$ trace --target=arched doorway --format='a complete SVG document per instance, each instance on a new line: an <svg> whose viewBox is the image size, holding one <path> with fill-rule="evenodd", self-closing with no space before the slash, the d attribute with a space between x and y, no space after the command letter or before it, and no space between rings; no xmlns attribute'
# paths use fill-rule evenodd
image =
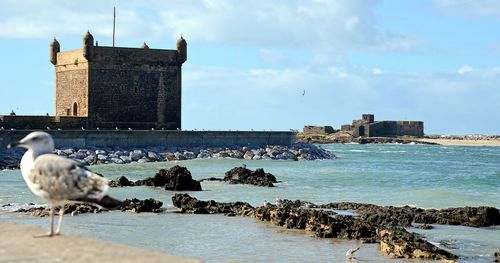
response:
<svg viewBox="0 0 500 263"><path fill-rule="evenodd" d="M74 102L73 107L73 116L77 116L78 114L78 107L76 102Z"/></svg>

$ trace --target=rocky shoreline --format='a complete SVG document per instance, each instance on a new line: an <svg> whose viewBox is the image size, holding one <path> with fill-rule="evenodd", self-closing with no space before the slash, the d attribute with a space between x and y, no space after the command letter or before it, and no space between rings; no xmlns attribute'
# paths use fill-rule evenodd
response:
<svg viewBox="0 0 500 263"><path fill-rule="evenodd" d="M344 133L336 134L318 134L298 133L295 141L302 143L328 144L335 143L345 144L349 143L364 144L417 144L438 145L438 143L426 141L419 139L402 138L394 137L353 137L352 135Z"/></svg>
<svg viewBox="0 0 500 263"><path fill-rule="evenodd" d="M222 203L213 200L207 201L202 201L185 194L177 194L172 197L173 205L178 208L180 213L207 214L224 214L228 216L246 216L269 222L288 229L300 229L313 232L317 237L328 238L356 239L369 243L379 243L383 253L392 258L411 258L430 259L454 262L459 257L426 241L418 234L406 231L404 227L410 227L414 223L461 225L475 227L487 226L500 224L500 214L498 208L488 207L473 207L451 208L439 210L404 207L380 206L369 204L347 203L332 203L324 205L316 205L310 202L283 200L279 206L268 204L256 208L247 203L242 202ZM352 210L354 215L343 215L332 210Z"/></svg>
<svg viewBox="0 0 500 263"><path fill-rule="evenodd" d="M239 147L228 147L188 148L167 148L156 147L140 149L97 149L93 148L85 149L77 149L73 148L59 149L55 151L56 154L73 159L88 165L141 163L170 161L200 159L235 159L258 160L282 160L295 161L325 159L332 159L336 156L331 152L315 145L304 143L297 143L290 146L273 145L269 145L265 147L253 147L249 146ZM5 169L17 169L21 158L24 152L22 149L13 149L0 151L0 170Z"/></svg>

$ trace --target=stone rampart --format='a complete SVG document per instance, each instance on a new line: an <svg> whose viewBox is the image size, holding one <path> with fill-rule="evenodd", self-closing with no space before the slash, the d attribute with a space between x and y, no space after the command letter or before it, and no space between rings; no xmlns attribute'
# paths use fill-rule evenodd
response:
<svg viewBox="0 0 500 263"><path fill-rule="evenodd" d="M295 133L286 131L275 131L271 132L263 131L185 131L139 130L135 131L123 130L118 131L112 130L103 131L91 130L44 130L53 136L57 148L68 147L76 148L95 147L124 148L159 147L190 147L247 146L284 145L290 145L295 142ZM22 138L33 130L4 130L0 132L0 148L5 149L6 145Z"/></svg>

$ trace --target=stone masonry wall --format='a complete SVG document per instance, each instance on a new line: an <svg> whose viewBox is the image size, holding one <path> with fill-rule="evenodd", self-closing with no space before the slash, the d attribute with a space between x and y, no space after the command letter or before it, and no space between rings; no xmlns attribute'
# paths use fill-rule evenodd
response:
<svg viewBox="0 0 500 263"><path fill-rule="evenodd" d="M74 50L56 54L58 57L55 69L56 78L55 91L56 101L55 99L56 116L88 116L88 92L88 65L86 60L82 54L82 50Z"/></svg>
<svg viewBox="0 0 500 263"><path fill-rule="evenodd" d="M176 129L180 127L181 86L177 79L182 66L177 62L177 52L173 50L163 50L127 48L95 47L95 54L90 63L90 76L89 105L90 103L89 116L90 126L107 125L111 124L121 128L126 128L141 123L155 124L156 128Z"/></svg>

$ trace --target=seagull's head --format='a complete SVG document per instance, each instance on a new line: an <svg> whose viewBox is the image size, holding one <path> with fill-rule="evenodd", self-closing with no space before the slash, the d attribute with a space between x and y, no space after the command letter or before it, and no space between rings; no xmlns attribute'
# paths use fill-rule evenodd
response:
<svg viewBox="0 0 500 263"><path fill-rule="evenodd" d="M29 134L19 141L14 143L7 145L7 148L20 147L35 151L36 152L52 152L54 149L54 142L52 138L48 133L44 132L36 131L38 132L33 132Z"/></svg>

